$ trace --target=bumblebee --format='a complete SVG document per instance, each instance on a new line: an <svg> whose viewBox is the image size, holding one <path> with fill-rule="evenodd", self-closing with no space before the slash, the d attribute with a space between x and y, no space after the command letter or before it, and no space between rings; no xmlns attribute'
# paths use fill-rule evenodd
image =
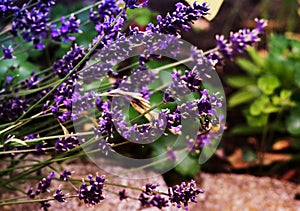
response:
<svg viewBox="0 0 300 211"><path fill-rule="evenodd" d="M206 113L205 115L201 115L200 117L200 121L201 127L205 134L206 133L211 132L215 133L219 132L220 128L220 124L218 118L216 116L212 117L213 116L208 116Z"/></svg>

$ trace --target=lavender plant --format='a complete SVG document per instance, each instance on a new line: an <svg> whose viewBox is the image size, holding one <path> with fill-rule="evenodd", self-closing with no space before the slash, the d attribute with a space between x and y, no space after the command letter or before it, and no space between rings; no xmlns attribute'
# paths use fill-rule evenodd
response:
<svg viewBox="0 0 300 211"><path fill-rule="evenodd" d="M223 60L242 52L253 43L259 41L267 22L257 19L255 30L243 29L230 35L227 41L223 35L216 36L216 48L204 52L192 47L182 55L180 32L190 30L190 24L207 14L209 9L206 3L187 6L181 3L176 3L176 10L163 17L159 15L155 23L150 23L142 30L128 26L126 11L147 6L147 0L141 3L136 0L103 0L59 19L51 19L51 11L56 3L52 0L40 0L34 3L30 1L20 6L10 0L1 0L0 5L0 14L7 26L2 26L0 37L2 47L0 93L0 152L2 167L0 171L2 188L7 190L13 187L27 198L21 201L16 198L4 198L0 200L0 206L27 203L39 203L44 210L51 209L49 201L57 201L65 204L69 198L77 198L89 206L95 206L105 200L105 187L116 186L124 188L115 194L122 200L129 198L140 201L141 207L153 207L162 208L175 204L188 210L188 202L197 202L196 197L204 191L196 187L195 180L168 188L168 192L160 192L156 190L158 184L145 184L145 187L134 187L108 183L110 176L99 175L94 172L85 179L77 179L73 172L65 168L62 172L53 165L59 165L63 168L62 162L93 155L105 157L126 151L133 147L142 151L129 154L129 156L150 156L143 153L141 145L154 153L158 145L165 155L145 165L141 165L135 169L144 169L161 164L161 159L173 168L182 155L193 153L198 154L215 139L219 138L224 129L225 117L217 111L225 106L219 90L214 91L205 86L205 81L212 77L215 65L223 65ZM30 180L35 173L42 178L35 188L28 185L27 191L18 188L19 183ZM62 50L69 45L69 50L61 57L51 54L50 49ZM125 188L141 191L139 198L128 196ZM64 185L55 190L50 186L53 179L60 180ZM93 37L88 45L80 43L83 36L89 37L92 33ZM169 81L160 73L164 70L168 73ZM74 189L71 194L66 187L69 183ZM25 72L23 65L35 68ZM188 128L193 128L189 131L183 124L192 121ZM166 57L177 58L176 63ZM39 156L39 160L35 160L32 156ZM136 56L130 59L131 52ZM47 61L40 62L45 56ZM192 68L187 68L190 61ZM181 137L175 144L176 137ZM48 173L47 177L40 176Z"/></svg>

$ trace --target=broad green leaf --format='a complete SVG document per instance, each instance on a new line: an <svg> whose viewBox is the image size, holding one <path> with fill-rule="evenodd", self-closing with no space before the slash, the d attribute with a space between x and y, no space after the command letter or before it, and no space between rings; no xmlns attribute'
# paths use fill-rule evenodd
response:
<svg viewBox="0 0 300 211"><path fill-rule="evenodd" d="M261 70L257 65L250 61L246 59L242 58L238 58L236 61L237 64L250 75L258 75L261 71Z"/></svg>
<svg viewBox="0 0 300 211"><path fill-rule="evenodd" d="M24 53L21 53L16 56L18 61L21 63L27 60L29 56L30 55L26 52L22 52Z"/></svg>
<svg viewBox="0 0 300 211"><path fill-rule="evenodd" d="M288 106L292 107L295 106L295 102L294 102L291 100L292 92L291 90L281 90L280 95L281 96L273 96L272 99L272 103L275 105L285 107L283 106Z"/></svg>
<svg viewBox="0 0 300 211"><path fill-rule="evenodd" d="M268 114L278 112L280 111L280 107L275 106L271 104L267 105L266 104L266 108L265 106L262 111L264 112L262 113Z"/></svg>
<svg viewBox="0 0 300 211"><path fill-rule="evenodd" d="M258 81L258 87L261 91L267 95L269 95L273 94L276 88L280 87L280 82L277 77L270 75L266 76L264 76L259 78Z"/></svg>
<svg viewBox="0 0 300 211"><path fill-rule="evenodd" d="M229 100L228 101L228 106L231 108L240 105L244 103L246 103L250 102L258 96L258 94L251 91L246 90L242 90L240 91L239 91L230 96Z"/></svg>
<svg viewBox="0 0 300 211"><path fill-rule="evenodd" d="M23 62L20 64L19 71L20 79L22 79L26 78L30 75L32 71L38 71L39 68L32 63L28 62Z"/></svg>
<svg viewBox="0 0 300 211"><path fill-rule="evenodd" d="M252 127L262 127L267 123L267 119L268 115L266 114L261 114L257 116L254 116L249 113L246 113L246 117L248 125Z"/></svg>
<svg viewBox="0 0 300 211"><path fill-rule="evenodd" d="M247 49L247 53L248 53L255 64L260 67L264 67L265 66L266 56L263 56L260 54L258 52L254 47L248 47Z"/></svg>
<svg viewBox="0 0 300 211"><path fill-rule="evenodd" d="M189 156L188 156L178 165L177 165L175 169L183 175L188 176L194 176L199 172L200 168L200 166L197 159L194 159Z"/></svg>
<svg viewBox="0 0 300 211"><path fill-rule="evenodd" d="M234 88L242 88L246 86L255 84L256 82L254 78L250 78L249 76L244 76L240 75L238 76L230 76L225 79L227 84Z"/></svg>
<svg viewBox="0 0 300 211"><path fill-rule="evenodd" d="M251 115L256 116L260 115L263 111L264 109L270 102L268 98L269 97L263 96L261 96L261 97L255 100L250 106L249 111Z"/></svg>

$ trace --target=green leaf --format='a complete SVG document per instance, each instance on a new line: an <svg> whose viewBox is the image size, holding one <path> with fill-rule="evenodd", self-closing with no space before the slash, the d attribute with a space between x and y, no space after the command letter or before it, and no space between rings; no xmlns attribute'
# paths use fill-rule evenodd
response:
<svg viewBox="0 0 300 211"><path fill-rule="evenodd" d="M249 78L248 76L244 76L238 75L240 76L230 76L225 79L227 84L234 88L241 88L246 86L255 84L255 82L256 82L254 78Z"/></svg>
<svg viewBox="0 0 300 211"><path fill-rule="evenodd" d="M187 176L194 176L199 172L200 168L200 166L197 159L194 159L189 156L187 156L180 164L175 167L175 171L176 170L182 174L182 175Z"/></svg>
<svg viewBox="0 0 300 211"><path fill-rule="evenodd" d="M20 63L26 61L28 59L29 55L27 52L22 52L24 53L21 53L17 55L17 59Z"/></svg>
<svg viewBox="0 0 300 211"><path fill-rule="evenodd" d="M259 78L258 81L258 86L259 88L264 94L269 95L273 94L276 88L280 87L280 82L277 77L270 75L266 76L264 76Z"/></svg>
<svg viewBox="0 0 300 211"><path fill-rule="evenodd" d="M30 62L23 62L21 63L20 64L19 72L20 78L20 79L24 79L30 76L30 75L33 70L37 71L39 68L32 63Z"/></svg>
<svg viewBox="0 0 300 211"><path fill-rule="evenodd" d="M228 106L231 108L240 105L244 103L246 103L250 102L258 96L258 94L251 91L246 90L242 90L240 91L239 91L230 96L229 100L228 101Z"/></svg>
<svg viewBox="0 0 300 211"><path fill-rule="evenodd" d="M289 133L293 135L300 135L300 109L295 109L291 111L287 119L286 120L286 126Z"/></svg>
<svg viewBox="0 0 300 211"><path fill-rule="evenodd" d="M265 62L266 60L265 56L260 55L257 50L253 47L248 47L247 49L247 53L248 53L255 64L259 67L263 67L265 66Z"/></svg>
<svg viewBox="0 0 300 211"><path fill-rule="evenodd" d="M236 61L237 64L250 75L258 75L261 71L261 70L257 65L250 61L246 59L242 58L238 58Z"/></svg>
<svg viewBox="0 0 300 211"><path fill-rule="evenodd" d="M291 90L281 90L280 95L281 96L273 96L272 99L272 103L275 105L285 107L285 106L288 107L292 107L296 105L291 99L292 94L293 94Z"/></svg>
<svg viewBox="0 0 300 211"><path fill-rule="evenodd" d="M249 111L251 115L256 116L260 115L263 111L264 107L270 103L268 97L264 96L261 96L261 97L255 100L250 106Z"/></svg>
<svg viewBox="0 0 300 211"><path fill-rule="evenodd" d="M274 105L270 104L268 105L264 108L263 109L263 113L268 114L272 113L279 112L280 109L281 108Z"/></svg>
<svg viewBox="0 0 300 211"><path fill-rule="evenodd" d="M246 113L246 117L248 125L252 127L262 127L267 123L268 115L266 114L261 114L257 116L254 116L249 113Z"/></svg>

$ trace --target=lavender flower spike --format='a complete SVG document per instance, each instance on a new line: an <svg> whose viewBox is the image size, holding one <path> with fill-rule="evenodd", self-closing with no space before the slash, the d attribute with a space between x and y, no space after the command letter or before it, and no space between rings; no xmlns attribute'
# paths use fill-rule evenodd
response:
<svg viewBox="0 0 300 211"><path fill-rule="evenodd" d="M264 34L264 30L267 25L267 21L260 19L256 18L255 20L256 24L256 27L252 30L246 28L242 29L241 29L237 32L231 32L230 35L229 40L225 39L224 35L216 35L216 39L218 50L217 52L212 53L207 57L216 64L221 64L221 61L225 58L229 59L228 58L232 57L234 53L243 53L247 47L252 45L254 43L260 41L260 37Z"/></svg>

